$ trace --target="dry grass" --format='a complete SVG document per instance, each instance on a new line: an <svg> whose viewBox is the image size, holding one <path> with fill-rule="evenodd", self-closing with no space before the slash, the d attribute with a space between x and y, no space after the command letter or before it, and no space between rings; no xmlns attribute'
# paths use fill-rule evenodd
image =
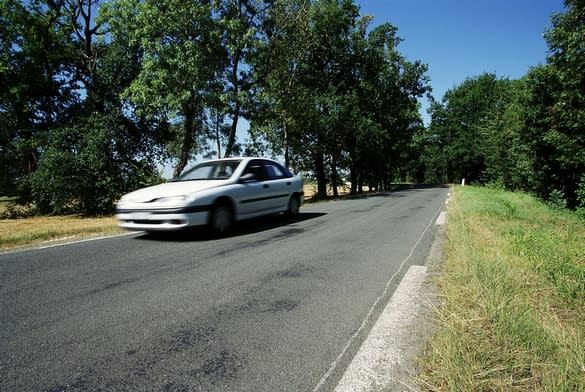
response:
<svg viewBox="0 0 585 392"><path fill-rule="evenodd" d="M317 193L317 184L310 182L304 184L303 188L305 195L305 199L309 200L314 197ZM348 186L337 186L338 195L345 195L349 194L350 190ZM333 188L330 186L328 186L327 191L327 196L333 196Z"/></svg>
<svg viewBox="0 0 585 392"><path fill-rule="evenodd" d="M28 246L61 241L66 240L77 240L95 236L109 235L123 232L118 228L114 217L96 218L84 218L77 216L56 216L54 217L38 217L18 219L0 220L0 250L8 250Z"/></svg>

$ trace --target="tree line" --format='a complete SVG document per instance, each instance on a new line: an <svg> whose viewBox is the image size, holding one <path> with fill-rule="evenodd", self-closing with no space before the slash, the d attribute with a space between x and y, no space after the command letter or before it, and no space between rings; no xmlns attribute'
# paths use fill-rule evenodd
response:
<svg viewBox="0 0 585 392"><path fill-rule="evenodd" d="M552 28L545 34L551 52L546 64L532 69L518 81L486 74L469 78L430 106L431 122L426 128L421 120L419 99L432 99L427 64L406 59L397 49L401 40L396 27L388 23L373 27L371 16L362 16L355 0L0 0L0 195L17 196L20 203L32 204L39 213L64 213L103 214L111 212L120 194L162 180L156 166L171 158L177 175L196 157L225 157L237 155L276 155L296 171L307 173L317 181L317 197L326 197L328 189L349 182L353 194L365 187L387 189L394 181L455 182L461 179L531 191L572 208L582 207L585 200L583 82L584 8L582 1L566 0L566 12L552 16ZM237 126L244 120L251 124L246 142L237 143Z"/></svg>
<svg viewBox="0 0 585 392"><path fill-rule="evenodd" d="M121 193L161 180L155 167L163 159L173 158L175 175L180 174L195 156L219 156L271 154L283 157L286 165L314 176L318 184L318 197L326 197L328 187L350 178L355 193L364 185L382 187L403 172L413 136L422 127L417 99L429 93L427 66L418 61L410 62L399 53L397 29L389 23L371 28L372 18L361 14L353 0L109 0L0 0L1 75L0 112L0 178L1 194L18 196L23 203L33 203L41 213L79 212L91 215L110 212ZM236 131L242 119L251 123L247 143L237 144Z"/></svg>
<svg viewBox="0 0 585 392"><path fill-rule="evenodd" d="M488 73L469 78L446 93L441 101L433 103L430 110L432 123L419 136L421 176L424 180L444 183L457 182L464 178L469 182L495 185L512 190L518 189L534 193L543 199L564 207L585 209L585 2L578 0L567 0L565 12L554 14L551 19L552 25L544 34L550 50L546 63L531 68L526 75L515 81Z"/></svg>

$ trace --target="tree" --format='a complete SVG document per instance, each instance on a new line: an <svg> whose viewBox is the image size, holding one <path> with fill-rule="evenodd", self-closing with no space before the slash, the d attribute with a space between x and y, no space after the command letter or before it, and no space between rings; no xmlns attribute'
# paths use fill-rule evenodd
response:
<svg viewBox="0 0 585 392"><path fill-rule="evenodd" d="M306 108L311 123L305 125L305 131L301 136L301 141L310 152L312 165L317 183L317 198L326 198L328 177L327 162L328 158L333 165L328 166L334 176L337 170L336 164L340 153L339 148L341 141L339 130L343 128L346 110L344 98L350 94L353 83L351 43L352 32L358 27L359 9L351 0L321 0L315 2L310 9L310 34L314 37L311 41L313 44L300 70L302 83L306 89L310 107Z"/></svg>
<svg viewBox="0 0 585 392"><path fill-rule="evenodd" d="M366 116L364 128L356 131L367 144L363 146L355 145L359 152L355 159L364 161L361 174L357 173L351 177L369 176L369 183L379 189L383 189L396 178L405 176L412 158L411 146L418 129L423 125L420 117L418 99L429 93L428 77L426 76L427 66L419 61L409 62L397 51L397 46L401 40L398 36L396 27L386 23L375 28L368 34L362 58L358 58L357 64L361 64L360 71L360 85L358 90L361 113ZM358 190L364 181L358 181Z"/></svg>
<svg viewBox="0 0 585 392"><path fill-rule="evenodd" d="M497 115L487 124L490 134L489 145L486 151L486 168L482 176L482 181L498 184L512 190L519 189L529 191L533 189L533 180L531 174L533 157L527 145L522 139L522 132L527 117L528 85L526 78L518 80L502 81L499 88L500 100L497 107Z"/></svg>
<svg viewBox="0 0 585 392"><path fill-rule="evenodd" d="M222 70L226 60L226 51L220 44L221 34L214 16L214 5L212 1L187 2L176 0L153 1L117 0L111 6L113 18L119 20L113 27L116 36L128 33L131 43L140 46L142 53L140 72L123 95L136 107L138 113L161 119L168 118L172 121L182 123L182 129L179 158L174 171L174 175L180 174L194 153L195 142L202 129L203 118L212 92Z"/></svg>
<svg viewBox="0 0 585 392"><path fill-rule="evenodd" d="M105 114L96 112L80 121L54 131L41 157L38 168L30 177L33 199L41 212L57 214L70 213L81 213L85 215L95 215L112 214L114 207L114 201L130 190L160 181L153 165L146 159L136 159L131 144L128 151L120 142L127 141L120 138L127 132L122 115L111 112Z"/></svg>
<svg viewBox="0 0 585 392"><path fill-rule="evenodd" d="M539 195L546 199L553 195L566 199L567 206L573 208L583 204L585 200L578 199L581 193L580 184L584 184L585 171L585 5L582 1L566 0L567 12L555 14L552 18L552 28L547 31L545 35L549 48L550 54L547 65L533 69L527 77L531 86L526 127L524 131L524 139L536 157L534 161L535 188Z"/></svg>
<svg viewBox="0 0 585 392"><path fill-rule="evenodd" d="M276 2L269 10L262 27L265 40L261 42L251 64L255 83L258 91L254 98L255 109L251 114L251 135L256 138L260 136L266 138L276 152L284 157L285 167L291 164L290 154L292 146L298 142L302 131L297 119L306 111L302 108L306 102L303 98L305 91L300 81L300 70L311 47L313 38L310 34L309 0L284 0Z"/></svg>
<svg viewBox="0 0 585 392"><path fill-rule="evenodd" d="M512 177L516 163L525 162L525 158L519 159L519 150L515 149L519 130L518 101L519 97L514 95L514 84L507 79L499 79L493 74L484 74L477 77L466 79L462 84L447 92L440 103L436 103L431 106L431 122L426 137L426 151L424 155L427 169L427 181L456 182L464 178L469 182L485 183L498 181L508 183Z"/></svg>
<svg viewBox="0 0 585 392"><path fill-rule="evenodd" d="M38 1L1 1L0 5L2 9L1 30L2 37L1 74L4 83L0 94L2 125L0 155L2 193L17 194L23 202L32 202L41 213L79 212L87 214L99 214L112 212L115 200L126 192L147 177L153 179L153 160L165 138L166 124L134 116L131 109L120 99L120 94L136 76L140 64L137 48L124 39L107 34L105 20L94 17L100 6L96 0Z"/></svg>
<svg viewBox="0 0 585 392"><path fill-rule="evenodd" d="M223 74L224 93L223 91L222 101L225 105L216 109L222 110L226 108L231 118L231 124L229 129L225 151L225 158L233 154L235 145L237 128L240 118L251 105L254 83L253 76L253 63L260 45L265 38L262 34L263 30L262 26L276 0L259 1L243 0L221 0L218 21L218 25L223 32L221 45L226 51L226 64Z"/></svg>
<svg viewBox="0 0 585 392"><path fill-rule="evenodd" d="M335 178L336 164L340 154L340 130L347 107L342 97L350 95L350 83L344 83L352 78L350 67L350 35L355 27L360 11L352 1L323 0L314 2L302 1L286 1L278 4L271 13L267 25L268 45L263 49L264 61L256 69L261 71L268 69L260 94L262 107L266 110L256 120L257 129L262 129L266 136L285 156L286 164L292 156L296 156L295 161L302 162L307 170L314 173L318 184L318 197L325 197L329 169L331 177Z"/></svg>
<svg viewBox="0 0 585 392"><path fill-rule="evenodd" d="M261 115L253 123L254 129L261 130L272 145L284 154L287 164L291 154L297 162L303 162L305 170L313 174L317 181L317 197L326 197L328 182L335 193L343 175L349 173L354 193L365 183L378 189L385 186L404 168L403 159L408 150L415 130L421 123L417 99L429 90L425 64L407 62L396 49L399 39L396 35L396 28L389 24L378 26L368 33L371 17L359 17L359 7L351 0L293 1L278 2L272 10L268 21L267 44L262 51L270 70L260 88Z"/></svg>
<svg viewBox="0 0 585 392"><path fill-rule="evenodd" d="M18 194L24 199L30 199L30 188L25 177L36 170L44 143L53 128L65 121L77 101L74 60L74 50L70 43L71 29L63 2L46 2L38 1L20 2L8 0L0 0L1 47L0 66L0 160L2 193Z"/></svg>

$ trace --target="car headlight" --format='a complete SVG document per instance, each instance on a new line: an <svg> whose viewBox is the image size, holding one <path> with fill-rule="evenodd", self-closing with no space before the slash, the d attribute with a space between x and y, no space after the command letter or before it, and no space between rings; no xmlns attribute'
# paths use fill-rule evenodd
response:
<svg viewBox="0 0 585 392"><path fill-rule="evenodd" d="M127 196L129 195L123 195L118 201L117 203L119 204L128 203L132 201L130 197Z"/></svg>
<svg viewBox="0 0 585 392"><path fill-rule="evenodd" d="M179 196L173 196L160 198L156 200L157 203L164 204L179 204L185 201L186 197L183 195Z"/></svg>

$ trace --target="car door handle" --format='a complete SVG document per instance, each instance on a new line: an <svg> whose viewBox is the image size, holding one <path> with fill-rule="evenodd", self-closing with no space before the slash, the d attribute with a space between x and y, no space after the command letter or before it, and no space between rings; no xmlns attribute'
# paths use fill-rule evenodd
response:
<svg viewBox="0 0 585 392"><path fill-rule="evenodd" d="M264 184L263 187L264 188L269 188L269 185L268 184Z"/></svg>
<svg viewBox="0 0 585 392"><path fill-rule="evenodd" d="M285 184L290 185L293 183L289 181Z"/></svg>

